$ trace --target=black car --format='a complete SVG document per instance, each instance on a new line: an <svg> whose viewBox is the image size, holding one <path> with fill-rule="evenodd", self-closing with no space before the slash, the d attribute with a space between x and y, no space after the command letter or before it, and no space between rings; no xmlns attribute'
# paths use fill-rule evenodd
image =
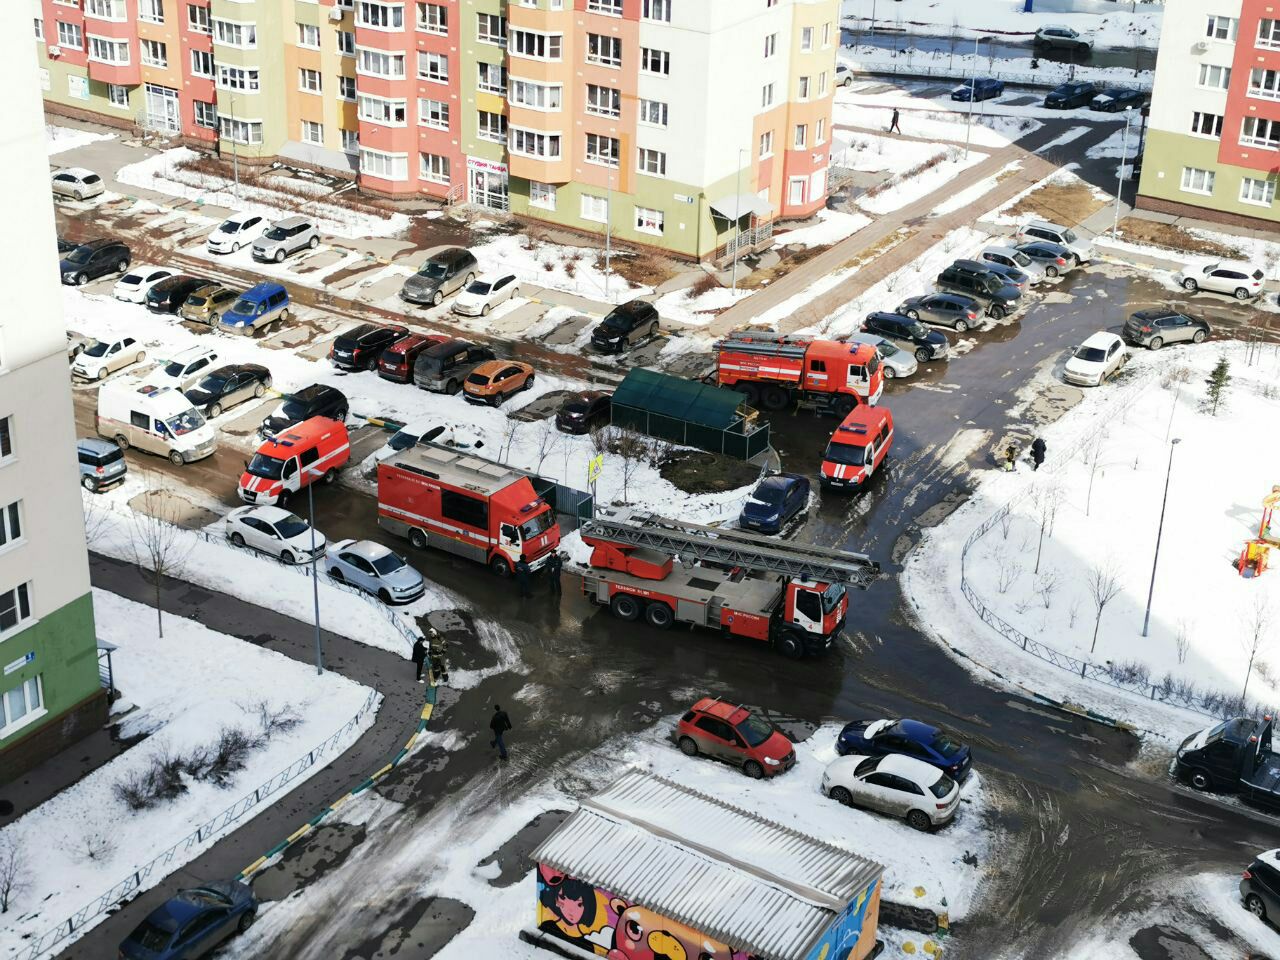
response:
<svg viewBox="0 0 1280 960"><path fill-rule="evenodd" d="M209 279L187 275L169 276L157 283L148 290L144 301L148 310L158 313L176 314L192 293L210 283Z"/></svg>
<svg viewBox="0 0 1280 960"><path fill-rule="evenodd" d="M1046 95L1044 107L1054 109L1069 109L1089 104L1098 92L1097 84L1087 81L1073 81L1061 85L1055 88Z"/></svg>
<svg viewBox="0 0 1280 960"><path fill-rule="evenodd" d="M590 431L594 426L609 423L611 408L611 394L601 391L583 391L571 395L563 401L557 414L555 422L558 429L571 434L584 434Z"/></svg>
<svg viewBox="0 0 1280 960"><path fill-rule="evenodd" d="M108 239L98 239L76 246L61 259L59 268L62 282L66 284L79 285L114 272L122 273L127 270L131 262L131 251L122 241Z"/></svg>
<svg viewBox="0 0 1280 960"><path fill-rule="evenodd" d="M57 236L57 247L60 259L68 252L75 249L77 245L75 242L65 239L61 236Z"/></svg>
<svg viewBox="0 0 1280 960"><path fill-rule="evenodd" d="M410 334L409 329L399 324L385 325L364 322L344 332L335 339L329 355L332 364L341 369L374 371L384 350Z"/></svg>
<svg viewBox="0 0 1280 960"><path fill-rule="evenodd" d="M259 432L264 437L271 437L297 424L316 416L322 416L337 420L345 421L349 411L349 403L347 397L337 389L323 384L313 384L283 398L281 403L263 421Z"/></svg>
<svg viewBox="0 0 1280 960"><path fill-rule="evenodd" d="M990 269L986 261L962 259L954 262L939 274L936 281L940 290L961 294L973 298L985 307L986 314L998 321L1017 308L1021 302L1021 290L1003 277Z"/></svg>
<svg viewBox="0 0 1280 960"><path fill-rule="evenodd" d="M913 320L948 326L959 332L964 332L981 323L982 305L972 297L953 293L937 293L907 298L895 311Z"/></svg>
<svg viewBox="0 0 1280 960"><path fill-rule="evenodd" d="M1258 855L1244 872L1239 887L1240 894L1245 908L1259 919L1274 924L1280 921L1280 850L1270 850Z"/></svg>
<svg viewBox="0 0 1280 960"><path fill-rule="evenodd" d="M1043 266L1047 277L1054 278L1067 271L1076 262L1070 250L1063 246L1051 241L1038 240L1021 244L1015 249Z"/></svg>
<svg viewBox="0 0 1280 960"><path fill-rule="evenodd" d="M861 326L863 332L876 334L901 344L913 353L919 362L945 358L949 350L949 341L941 332L930 330L917 320L913 320L901 314L878 311L867 315Z"/></svg>
<svg viewBox="0 0 1280 960"><path fill-rule="evenodd" d="M1145 103L1145 94L1139 90L1116 87L1105 87L1089 102L1089 108L1094 111L1111 112L1117 112L1131 108L1141 108Z"/></svg>
<svg viewBox="0 0 1280 960"><path fill-rule="evenodd" d="M262 397L271 384L272 379L268 368L255 364L232 364L218 368L202 377L194 386L183 392L192 405L202 410L207 418L214 419L226 410L251 398Z"/></svg>
<svg viewBox="0 0 1280 960"><path fill-rule="evenodd" d="M641 339L657 336L659 329L659 316L654 304L641 300L632 300L614 308L591 333L592 346L603 352L623 352Z"/></svg>

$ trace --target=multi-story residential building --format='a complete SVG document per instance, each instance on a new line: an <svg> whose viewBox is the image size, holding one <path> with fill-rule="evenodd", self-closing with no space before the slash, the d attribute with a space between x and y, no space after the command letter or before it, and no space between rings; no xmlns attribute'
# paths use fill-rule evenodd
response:
<svg viewBox="0 0 1280 960"><path fill-rule="evenodd" d="M75 451L75 436L60 287L54 251L55 232L36 59L27 34L27 9L13 5L0 12L0 79L8 76L4 137L0 139L0 166L5 172L7 214L22 227L0 236L0 257L18 283L11 284L6 311L0 321L0 783L6 782L55 752L102 726L106 719L106 697L99 680L97 649Z"/></svg>
<svg viewBox="0 0 1280 960"><path fill-rule="evenodd" d="M1270 5L1271 0L1189 0L1189 8L1163 23L1137 206L1210 220L1257 226L1274 226L1280 219L1276 204L1276 172L1280 165L1280 8Z"/></svg>
<svg viewBox="0 0 1280 960"><path fill-rule="evenodd" d="M528 218L695 257L711 256L763 221L810 215L826 203L840 0L292 0L43 0L38 25L48 100L62 107L144 122L176 134L218 142L220 149L248 159L282 158L355 172L363 188L380 194L466 201ZM90 21L120 37L117 64L99 63L103 49L74 27ZM190 79L158 73L153 42L183 49L176 66Z"/></svg>

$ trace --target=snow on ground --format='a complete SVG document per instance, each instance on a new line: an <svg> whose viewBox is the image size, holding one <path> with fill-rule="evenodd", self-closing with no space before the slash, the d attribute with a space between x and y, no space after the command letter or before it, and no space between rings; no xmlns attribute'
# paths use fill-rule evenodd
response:
<svg viewBox="0 0 1280 960"><path fill-rule="evenodd" d="M607 281L604 271L596 266L597 257L603 253L604 241L602 233L599 248L576 247L542 241L523 233L495 233L490 239L479 238L470 248L481 264L501 264L501 269L515 274L519 280L536 283L541 286L608 302L620 302L652 292L652 287L632 284L613 271ZM614 251L615 262L628 254Z"/></svg>
<svg viewBox="0 0 1280 960"><path fill-rule="evenodd" d="M842 151L833 150L832 164L852 170L866 172L901 171L909 169L946 152L946 146L926 141L871 134L860 130L841 130L838 138L849 142L849 147Z"/></svg>
<svg viewBox="0 0 1280 960"><path fill-rule="evenodd" d="M1130 67L1099 67L1088 64L1072 64L1040 58L1037 68L1032 69L1032 56L992 58L985 54L957 53L953 56L944 50L926 51L907 48L910 37L904 37L902 50L862 44L852 48L842 46L838 57L857 71L899 73L913 78L926 75L943 82L960 83L972 77L976 69L978 76L991 76L1013 81L1034 75L1041 84L1059 84L1071 79L1120 84L1143 83L1149 87L1152 81L1151 71L1136 72Z"/></svg>
<svg viewBox="0 0 1280 960"><path fill-rule="evenodd" d="M112 659L117 687L136 709L122 718L123 736L148 735L146 739L4 828L3 837L28 853L24 860L30 885L19 892L0 926L0 948L7 954L22 949L22 937L41 934L237 801L333 735L374 697L373 709L325 756L335 758L375 721L378 694L331 671L318 676L311 666L171 614L164 616L164 638L157 638L154 609L97 589L93 593L98 636L119 646ZM132 811L116 794L117 785L148 768L157 756L184 755L214 746L224 728L238 728L255 737L262 735L258 704L274 712L288 709L299 721L290 730L278 730L248 753L243 769L230 773L224 785L183 775L184 793L144 811ZM210 847L226 830L177 851L173 857L144 875L143 888L153 887ZM321 762L291 782L290 789L324 768ZM238 821L238 826L267 807L264 802Z"/></svg>
<svg viewBox="0 0 1280 960"><path fill-rule="evenodd" d="M952 141L961 145L966 141L966 128L973 147L1004 147L1038 128L1041 124L1026 117L990 114L973 116L971 123L966 112L950 109L937 102L913 98L904 103L900 97L889 98L882 103L877 97L852 94L842 91L837 93L833 109L833 118L838 130L845 127L858 128L858 136L864 130L878 130L887 133L893 108L898 106L903 137L918 138L925 142L920 145L921 150L936 152L936 145L931 141Z"/></svg>
<svg viewBox="0 0 1280 960"><path fill-rule="evenodd" d="M944 78L931 81L895 77L887 83L884 78L867 76L835 91L835 103L852 103L879 109L921 110L953 114L957 122L963 125L972 116L972 123L1010 128L1019 136L1024 136L1042 126L1041 120L1063 121L1064 117L1080 122L1113 123L1117 121L1116 115L1080 108L1070 111L1043 107L1043 95L1037 95L1034 103L1019 103L1031 94L1010 89L1000 97L973 103L951 100L951 91L965 84L965 80ZM852 53L845 49L840 56L849 57ZM989 72L980 68L979 77Z"/></svg>
<svg viewBox="0 0 1280 960"><path fill-rule="evenodd" d="M800 246L804 247L827 246L846 239L871 222L865 215L826 209L817 212L818 223L801 226L794 229L777 231L774 235L775 244L779 246Z"/></svg>
<svg viewBox="0 0 1280 960"><path fill-rule="evenodd" d="M903 587L925 626L947 624L940 638L1004 677L1056 698L1067 698L1174 736L1204 725L1204 719L1076 677L1029 655L979 620L960 591L960 550L970 533L1004 503L1014 501L1008 533L997 523L969 551L966 569L973 591L1004 620L1056 650L1099 664L1139 663L1154 683L1193 684L1199 691L1240 695L1250 653L1241 639L1251 634L1255 600L1268 604L1248 696L1273 704L1280 698L1280 576L1273 571L1259 579L1241 579L1233 566L1246 540L1256 534L1264 497L1279 480L1269 459L1240 453L1257 447L1259 427L1280 415L1280 399L1273 385L1280 370L1280 356L1268 345L1253 366L1246 365L1245 345L1229 342L1137 352L1122 379L1086 393L1082 402L1042 432L1051 457L1041 472L987 473L968 502L930 532L906 564ZM1175 450L1149 634L1141 634L1170 447L1165 435L1182 440ZM1217 417L1204 412L1206 375L1220 357L1229 358L1233 380ZM1095 570L1113 570L1120 591L1105 609L1092 653L1095 613L1088 583ZM1045 536L1039 576L1033 573L1041 519L1036 498L1057 488L1061 496L1050 536ZM1091 497L1088 456L1091 442L1099 443ZM1046 607L1043 592L1046 578L1057 579ZM1186 383L1171 382L1185 369Z"/></svg>
<svg viewBox="0 0 1280 960"><path fill-rule="evenodd" d="M79 148L94 142L115 139L115 134L101 133L50 124L46 124L47 153L52 156Z"/></svg>
<svg viewBox="0 0 1280 960"><path fill-rule="evenodd" d="M938 190L965 170L986 160L987 154L971 151L966 155L957 148L952 148L942 160L920 173L907 177L908 171L888 181L888 185L872 195L864 194L856 200L858 206L873 213L882 214L894 211Z"/></svg>
<svg viewBox="0 0 1280 960"><path fill-rule="evenodd" d="M656 299L655 304L663 321L674 321L689 326L703 326L713 321L718 313L750 295L753 291L740 288L736 293L730 288L718 286L702 293L694 294L692 287L674 291Z"/></svg>
<svg viewBox="0 0 1280 960"><path fill-rule="evenodd" d="M1007 200L997 208L979 218L985 223L1003 226L1015 225L1031 219L1030 215L1006 213L1034 192L1049 184L1078 185L1088 188L1096 198L1107 201L1113 201L1113 197L1097 187L1084 181L1074 172L1079 165L1071 162Z"/></svg>
<svg viewBox="0 0 1280 960"><path fill-rule="evenodd" d="M1035 153L1042 154L1053 148L1064 145L1073 141L1090 132L1091 127L1082 125L1069 128L1054 139L1036 149Z"/></svg>
<svg viewBox="0 0 1280 960"><path fill-rule="evenodd" d="M1123 155L1130 158L1134 156L1139 144L1139 138L1136 132L1130 128L1126 139L1126 129L1122 126L1105 140L1088 148L1085 155L1090 159L1113 158L1119 158Z"/></svg>
<svg viewBox="0 0 1280 960"><path fill-rule="evenodd" d="M1021 168L1022 161L1013 161L1003 167L995 174L977 182L955 193L935 207L932 212L932 216L941 216L966 207L976 202L996 187L1002 177Z"/></svg>

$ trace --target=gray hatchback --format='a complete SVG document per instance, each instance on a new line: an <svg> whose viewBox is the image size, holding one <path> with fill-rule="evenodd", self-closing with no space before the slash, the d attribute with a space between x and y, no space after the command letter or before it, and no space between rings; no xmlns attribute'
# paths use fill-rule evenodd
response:
<svg viewBox="0 0 1280 960"><path fill-rule="evenodd" d="M80 482L83 488L93 493L98 493L124 480L127 472L127 464L123 452L116 443L96 438L80 438L77 442Z"/></svg>
<svg viewBox="0 0 1280 960"><path fill-rule="evenodd" d="M1156 351L1166 344L1177 342L1202 343L1211 332L1208 322L1168 309L1140 310L1132 314L1124 326L1122 334L1124 340L1131 345L1146 347Z"/></svg>

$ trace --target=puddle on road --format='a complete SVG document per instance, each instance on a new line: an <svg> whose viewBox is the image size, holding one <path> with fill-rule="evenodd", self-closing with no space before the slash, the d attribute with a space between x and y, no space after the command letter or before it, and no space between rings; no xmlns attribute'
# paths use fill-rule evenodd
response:
<svg viewBox="0 0 1280 960"><path fill-rule="evenodd" d="M283 853L279 862L255 876L252 887L259 899L270 901L282 900L297 889L315 882L343 864L354 849L364 842L367 833L364 826L335 822L319 826L308 837L306 842L292 846Z"/></svg>
<svg viewBox="0 0 1280 960"><path fill-rule="evenodd" d="M570 811L556 809L544 812L535 817L490 855L476 865L477 874L485 877L491 886L503 888L512 886L526 876L531 868L530 854L556 829L570 816Z"/></svg>
<svg viewBox="0 0 1280 960"><path fill-rule="evenodd" d="M1167 925L1157 925L1139 930L1130 939L1129 944L1141 960L1212 960L1211 955L1203 950L1188 934Z"/></svg>
<svg viewBox="0 0 1280 960"><path fill-rule="evenodd" d="M392 928L378 937L368 939L344 953L341 960L427 960L435 955L470 924L476 914L469 906L459 901L442 897L430 897L417 902L392 924Z"/></svg>

